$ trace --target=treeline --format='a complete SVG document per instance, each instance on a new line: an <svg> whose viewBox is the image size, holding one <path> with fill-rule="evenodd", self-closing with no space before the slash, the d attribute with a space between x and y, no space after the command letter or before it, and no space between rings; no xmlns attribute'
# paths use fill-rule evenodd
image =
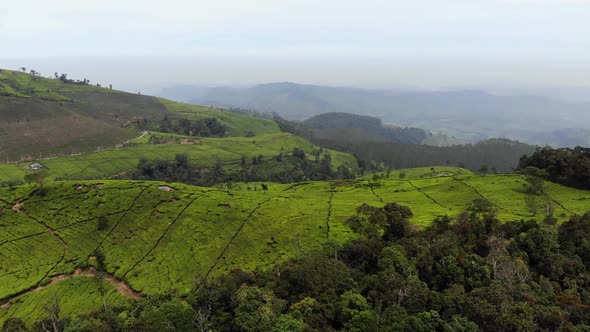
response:
<svg viewBox="0 0 590 332"><path fill-rule="evenodd" d="M381 119L369 116L364 116L355 114L334 112L336 113L327 113L314 116L300 123L292 122L296 126L300 126L299 130L310 130L311 134L318 138L326 138L331 137L337 139L346 139L350 140L353 137L358 140L391 142L405 144L420 144L429 136L424 130L419 128L388 126L383 125Z"/></svg>
<svg viewBox="0 0 590 332"><path fill-rule="evenodd" d="M227 135L227 128L216 118L207 118L192 120L182 117L175 117L166 115L159 121L153 121L146 119L138 119L133 122L134 126L141 130L152 130L167 133L171 133L188 136L211 137L222 137Z"/></svg>
<svg viewBox="0 0 590 332"><path fill-rule="evenodd" d="M349 142L331 139L316 139L311 142L332 149L348 152L353 154L362 161L366 168L378 168L378 164L383 164L389 168L395 169L432 166L453 166L462 167L477 172L483 169L501 173L512 172L518 165L519 159L524 155L533 151L534 147L521 143L505 139L496 139L480 142L476 144L458 145L444 147L410 144L402 144L379 142ZM376 165L371 161L377 161Z"/></svg>
<svg viewBox="0 0 590 332"><path fill-rule="evenodd" d="M386 142L405 144L420 144L429 136L423 129L415 128L407 128L391 126L384 126L380 119L368 116L346 113L326 113L314 116L302 122L292 121L286 120L275 114L274 119L279 125L283 131L289 132L306 138L310 140L316 140L331 139L339 141Z"/></svg>
<svg viewBox="0 0 590 332"><path fill-rule="evenodd" d="M491 139L474 144L456 145L445 147L430 146L419 144L425 138L424 133L421 129L409 128L397 128L388 132L393 135L390 140L385 139L383 134L376 134L365 128L374 127L376 123L367 123L368 120L360 121L366 125L358 125L354 130L338 128L328 125L328 118L337 121L351 121L355 119L348 116L344 119L337 120L333 119L334 115L327 118L320 115L322 130L316 129L319 125L315 119L313 125L298 122L288 121L276 116L275 120L283 130L303 137L318 145L328 148L354 154L368 170L380 170L382 165L394 169L431 166L454 166L463 167L477 172L482 169L486 169L498 172L512 172L518 165L519 160L523 155L532 153L535 148L526 144L506 139ZM341 127L346 124L336 125Z"/></svg>
<svg viewBox="0 0 590 332"><path fill-rule="evenodd" d="M555 149L548 147L539 148L529 156L526 155L521 158L518 169L523 170L532 167L542 170L540 175L554 182L560 183L569 186L584 189L590 189L590 148L578 147L571 149L569 148Z"/></svg>
<svg viewBox="0 0 590 332"><path fill-rule="evenodd" d="M219 184L230 184L236 182L258 182L265 181L285 183L315 180L350 179L355 175L347 168L342 166L333 171L331 157L327 154L322 155L319 150L314 154L315 160L309 160L302 149L294 148L291 153L280 153L274 157L255 156L251 158L242 157L238 165L223 165L219 160L211 167L200 167L191 163L186 156L182 154L176 155L173 160L150 160L144 159L140 160L136 169L127 176L133 179L179 182L202 186L211 186Z"/></svg>
<svg viewBox="0 0 590 332"><path fill-rule="evenodd" d="M198 280L187 298L181 299L172 293L153 297L135 302L129 307L113 307L106 305L100 311L80 317L55 319L52 315L35 326L55 324L65 331L154 331L174 330L183 331L412 331L590 331L590 213L572 218L559 226L550 221L538 224L535 220L500 223L491 204L481 199L473 202L469 209L455 219L445 216L438 217L428 228L420 229L409 222L412 212L408 207L389 202L382 209L364 204L348 221L358 238L344 245L329 240L322 250L310 253L263 271L249 272L235 270L220 278ZM13 319L4 323L16 325L23 322Z"/></svg>

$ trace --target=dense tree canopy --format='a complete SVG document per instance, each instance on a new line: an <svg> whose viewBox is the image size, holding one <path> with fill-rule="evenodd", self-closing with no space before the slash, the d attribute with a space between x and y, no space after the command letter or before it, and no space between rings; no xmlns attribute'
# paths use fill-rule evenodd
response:
<svg viewBox="0 0 590 332"><path fill-rule="evenodd" d="M523 156L520 161L518 169L523 170L533 167L543 171L542 175L551 181L574 187L585 189L590 189L590 148L577 147L573 149L566 148L560 149L555 149L547 147L537 149L531 156Z"/></svg>

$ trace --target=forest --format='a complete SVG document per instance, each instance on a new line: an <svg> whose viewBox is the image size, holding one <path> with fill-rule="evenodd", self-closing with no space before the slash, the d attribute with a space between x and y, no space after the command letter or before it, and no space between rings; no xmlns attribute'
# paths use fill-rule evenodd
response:
<svg viewBox="0 0 590 332"><path fill-rule="evenodd" d="M554 149L547 147L539 148L530 156L525 155L521 158L518 169L523 170L529 167L533 167L542 171L540 175L551 181L563 184L569 186L584 189L590 189L590 148L577 147L572 149L568 148Z"/></svg>
<svg viewBox="0 0 590 332"><path fill-rule="evenodd" d="M476 172L483 170L491 172L508 173L517 168L520 158L526 154L532 154L535 150L534 146L506 139L491 139L472 144L455 145L439 147L420 144L427 136L423 130L414 128L382 127L380 121L375 123L376 118L348 115L334 113L329 116L321 115L303 122L287 121L275 115L275 120L283 130L305 138L317 145L336 150L348 152L354 154L365 166L367 170L380 170L384 168L397 169L430 166L434 165L463 167ZM354 128L346 128L352 122L356 123ZM339 124L343 125L335 128Z"/></svg>

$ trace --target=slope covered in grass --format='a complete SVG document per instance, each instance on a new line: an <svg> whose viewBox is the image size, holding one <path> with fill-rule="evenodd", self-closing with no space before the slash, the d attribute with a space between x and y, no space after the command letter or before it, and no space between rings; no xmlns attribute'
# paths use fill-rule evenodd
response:
<svg viewBox="0 0 590 332"><path fill-rule="evenodd" d="M197 277L218 275L238 267L247 270L271 268L277 263L323 246L326 241L344 242L356 237L345 222L362 203L380 206L392 201L408 206L414 211L413 224L426 226L438 215L458 216L474 199L483 198L496 205L500 220L541 219L541 213L533 217L526 207L522 176L516 175L477 176L466 173L462 175L427 178L422 177L373 181L363 180L312 182L292 184L269 184L266 191L256 184L240 184L231 190L226 190L156 182L114 181L53 182L47 185L47 196L32 195L33 186L0 188L0 261L0 297L6 304L0 310L0 321L11 313L18 317L22 306L31 306L20 293L50 281L52 277L72 274L76 268L87 266L99 250L104 255L107 272L128 283L131 288L147 295L171 291L187 295ZM584 213L590 205L590 192L571 189L554 184L547 184L543 192L557 202L554 215L562 222L571 215ZM69 288L60 284L66 295Z"/></svg>
<svg viewBox="0 0 590 332"><path fill-rule="evenodd" d="M281 132L276 122L268 119L257 118L241 114L233 113L216 108L176 102L160 98L160 102L170 111L175 113L190 120L196 120L208 118L216 118L227 128L229 136L245 136L265 134Z"/></svg>
<svg viewBox="0 0 590 332"><path fill-rule="evenodd" d="M9 70L0 70L0 160L4 161L8 159L12 161L59 155L67 155L113 147L140 135L141 131L133 128L133 123L145 120L156 124L166 117L182 117L193 120L216 118L225 127L227 136L241 136L274 133L280 132L276 123L270 120L250 117L217 109L177 103L152 97L104 88L88 84L65 83L60 80L47 78Z"/></svg>

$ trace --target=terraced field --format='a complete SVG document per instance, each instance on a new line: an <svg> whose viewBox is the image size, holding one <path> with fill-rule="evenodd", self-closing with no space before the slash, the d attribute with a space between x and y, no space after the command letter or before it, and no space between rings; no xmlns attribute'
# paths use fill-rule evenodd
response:
<svg viewBox="0 0 590 332"><path fill-rule="evenodd" d="M196 278L217 275L238 267L247 270L272 268L276 263L320 247L328 240L343 242L355 237L345 222L363 202L377 206L389 201L410 206L415 215L411 222L421 226L427 225L438 215L457 216L476 198L485 198L498 207L500 220L525 219L532 218L524 203L523 178L518 175L499 175L477 176L460 169L446 169L443 176L425 178L422 171L406 172L417 176L373 182L365 179L346 181L315 182L292 184L269 184L267 192L254 184L240 185L232 191L156 182L124 181L62 181L48 183L46 197L32 195L33 186L0 187L0 322L13 315L31 322L40 317L44 302L55 295L81 305L66 307L82 312L100 308L104 297L98 293L95 280L75 272L96 264L96 252L104 254L106 268L113 281L124 283L139 294L148 295L171 291L186 296ZM590 209L590 193L548 183L543 191L557 203L555 214L561 222L574 213L581 214ZM109 303L124 301L129 294L108 284L107 295Z"/></svg>
<svg viewBox="0 0 590 332"><path fill-rule="evenodd" d="M261 155L267 158L273 158L282 152L287 154L297 146L310 154L320 148L308 141L295 135L284 133L275 133L246 138L247 137L204 138L197 140L195 144L147 144L148 135L134 142L139 143L130 146L98 152L48 159L39 161L48 169L49 178L66 179L101 179L110 177L135 168L141 158L171 160L177 154L186 154L190 162L201 167L211 167L219 160L227 170L238 168L242 157L250 158ZM0 181L22 180L30 163L22 164L0 164ZM356 170L357 164L355 158L349 154L336 151L325 150L324 154L330 154L335 169L342 165ZM167 135L182 138L187 137L175 135Z"/></svg>

